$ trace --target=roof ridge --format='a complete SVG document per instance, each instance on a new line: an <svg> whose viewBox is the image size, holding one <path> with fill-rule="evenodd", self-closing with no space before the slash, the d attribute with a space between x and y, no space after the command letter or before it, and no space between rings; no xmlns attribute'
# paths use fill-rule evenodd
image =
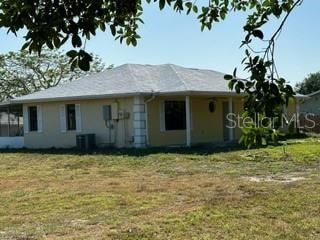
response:
<svg viewBox="0 0 320 240"><path fill-rule="evenodd" d="M175 73L178 78L182 83L185 87L186 92L188 89L186 82L183 80L175 68L176 65L170 64L168 64L173 71Z"/></svg>

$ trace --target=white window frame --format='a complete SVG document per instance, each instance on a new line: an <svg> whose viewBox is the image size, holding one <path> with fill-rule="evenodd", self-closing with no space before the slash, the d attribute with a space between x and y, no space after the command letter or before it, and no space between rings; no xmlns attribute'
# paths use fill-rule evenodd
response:
<svg viewBox="0 0 320 240"><path fill-rule="evenodd" d="M28 106L23 106L23 123L24 133L26 134L31 132L34 133L42 133L43 131L43 119L42 106L40 105L32 105ZM36 107L37 111L37 130L31 131L30 128L30 121L29 116L30 118L29 109L31 107Z"/></svg>
<svg viewBox="0 0 320 240"><path fill-rule="evenodd" d="M164 100L160 100L159 103L159 108L160 126L160 132L180 131L186 131L186 129L180 130L166 130L165 123L165 101L186 101L183 99L166 99ZM191 127L191 131L193 128L193 114L192 101L190 101L190 109L191 117L190 115Z"/></svg>
<svg viewBox="0 0 320 240"><path fill-rule="evenodd" d="M62 133L71 132L82 132L82 122L81 109L81 105L79 104L74 104L75 106L76 129L74 130L68 130L67 125L67 107L65 107L69 104L63 104L62 106L61 104L59 109L60 115L60 129ZM74 103L69 103L72 104Z"/></svg>

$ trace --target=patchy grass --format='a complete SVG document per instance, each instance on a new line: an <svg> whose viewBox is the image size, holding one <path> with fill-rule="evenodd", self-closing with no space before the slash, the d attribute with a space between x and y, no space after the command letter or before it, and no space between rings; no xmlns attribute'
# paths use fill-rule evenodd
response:
<svg viewBox="0 0 320 240"><path fill-rule="evenodd" d="M316 139L290 141L285 153L283 147L272 147L260 150L237 150L221 152L214 152L202 149L160 151L156 150L118 152L114 151L88 154L79 154L69 151L33 151L4 152L0 153L0 239L162 239L320 239L320 141ZM286 181L292 178L298 181ZM249 179L260 179L255 182Z"/></svg>

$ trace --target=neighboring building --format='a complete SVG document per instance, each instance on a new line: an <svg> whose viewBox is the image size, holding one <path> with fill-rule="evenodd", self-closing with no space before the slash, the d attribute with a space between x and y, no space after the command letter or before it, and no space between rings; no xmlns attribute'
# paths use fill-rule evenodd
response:
<svg viewBox="0 0 320 240"><path fill-rule="evenodd" d="M318 91L317 91L308 95L307 96L301 104L301 109L300 107L301 113L305 114L308 113L312 113L318 116L320 116L320 90Z"/></svg>
<svg viewBox="0 0 320 240"><path fill-rule="evenodd" d="M300 105L301 114L300 121L302 125L311 126L308 128L303 128L303 131L308 132L320 133L320 90L306 96ZM313 120L313 123L309 122Z"/></svg>
<svg viewBox="0 0 320 240"><path fill-rule="evenodd" d="M186 68L170 64L162 65L148 65L126 64L76 81L14 99L3 106L23 106L24 136L24 146L28 148L70 148L76 146L76 135L83 134L95 134L96 143L98 147L114 146L119 147L134 147L184 145L188 146L201 144L228 143L240 138L240 128L227 128L228 121L225 116L229 113L241 113L243 104L242 96L230 91L228 87L228 82L224 80L224 74L215 71Z"/></svg>

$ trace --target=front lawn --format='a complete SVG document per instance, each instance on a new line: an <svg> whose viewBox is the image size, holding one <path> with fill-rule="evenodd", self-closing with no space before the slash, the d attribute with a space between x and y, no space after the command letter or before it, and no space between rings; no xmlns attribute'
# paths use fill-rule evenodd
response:
<svg viewBox="0 0 320 240"><path fill-rule="evenodd" d="M57 151L47 152L34 151L0 152L0 239L141 239L271 239L320 239L320 141L316 139L310 139L288 145L286 155L282 147L272 147L260 150L240 150L221 152L209 152L205 150L185 150L162 152L157 150L117 152L101 152L90 154L81 154Z"/></svg>

